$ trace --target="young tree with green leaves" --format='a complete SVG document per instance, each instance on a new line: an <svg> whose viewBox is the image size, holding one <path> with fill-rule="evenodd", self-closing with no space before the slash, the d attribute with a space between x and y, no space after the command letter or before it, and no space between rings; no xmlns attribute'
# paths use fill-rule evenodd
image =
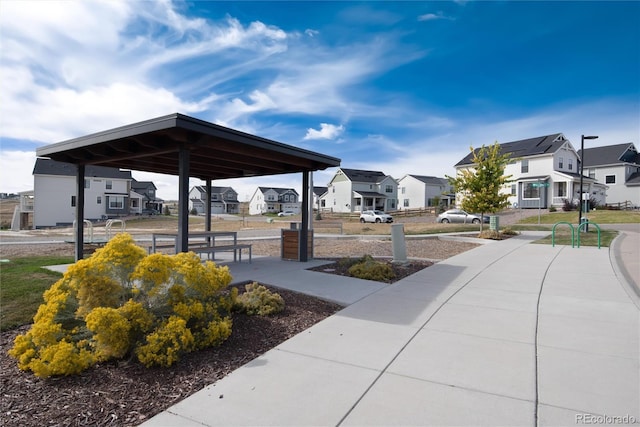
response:
<svg viewBox="0 0 640 427"><path fill-rule="evenodd" d="M506 176L504 173L506 166L511 160L509 154L500 154L500 146L496 141L491 147L483 146L475 151L471 146L473 166L459 171L456 177L446 176L456 193L463 195L461 206L463 210L480 214L484 217L484 213L495 213L509 206L508 198L510 194L499 192L505 185L511 182L511 175ZM483 224L483 218L481 222L481 232Z"/></svg>

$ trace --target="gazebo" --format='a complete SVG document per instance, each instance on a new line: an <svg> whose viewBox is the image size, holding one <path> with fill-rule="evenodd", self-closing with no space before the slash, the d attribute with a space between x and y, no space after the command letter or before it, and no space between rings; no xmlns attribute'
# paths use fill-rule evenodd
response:
<svg viewBox="0 0 640 427"><path fill-rule="evenodd" d="M77 165L75 251L76 261L83 257L84 182L86 165L96 165L179 176L178 231L177 246L180 251L188 252L189 216L188 205L189 177L197 177L206 182L207 199L205 206L205 231L211 231L211 184L214 179L237 178L302 172L302 218L299 251L299 261L308 261L307 246L308 242L309 216L310 172L340 166L340 159L245 133L181 114L176 113L157 118L41 147L36 150L37 156Z"/></svg>

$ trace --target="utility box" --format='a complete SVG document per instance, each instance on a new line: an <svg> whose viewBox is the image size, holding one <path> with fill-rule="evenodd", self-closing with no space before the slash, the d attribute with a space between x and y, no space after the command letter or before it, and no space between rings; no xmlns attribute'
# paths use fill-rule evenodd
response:
<svg viewBox="0 0 640 427"><path fill-rule="evenodd" d="M300 239L302 231L299 227L297 223L291 223L290 229L281 229L281 258L284 260L300 261ZM313 258L313 230L308 230L307 251L307 259L310 260Z"/></svg>
<svg viewBox="0 0 640 427"><path fill-rule="evenodd" d="M489 220L490 230L497 231L499 230L499 216L495 215L493 215L489 217Z"/></svg>

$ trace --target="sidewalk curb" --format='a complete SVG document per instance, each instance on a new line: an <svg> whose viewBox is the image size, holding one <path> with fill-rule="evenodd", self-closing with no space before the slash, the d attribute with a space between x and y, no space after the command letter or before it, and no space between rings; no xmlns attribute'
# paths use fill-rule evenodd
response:
<svg viewBox="0 0 640 427"><path fill-rule="evenodd" d="M633 281L630 274L625 267L622 261L621 252L622 241L630 236L623 232L619 232L612 242L609 248L609 257L614 271L619 281L635 305L640 309L640 289Z"/></svg>

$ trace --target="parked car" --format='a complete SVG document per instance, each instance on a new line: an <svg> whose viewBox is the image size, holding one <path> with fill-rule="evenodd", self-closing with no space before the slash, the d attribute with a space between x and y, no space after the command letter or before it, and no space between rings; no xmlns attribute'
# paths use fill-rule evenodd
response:
<svg viewBox="0 0 640 427"><path fill-rule="evenodd" d="M361 223L369 222L374 223L393 223L393 217L385 212L377 210L366 210L361 213L360 218Z"/></svg>
<svg viewBox="0 0 640 427"><path fill-rule="evenodd" d="M479 224L481 220L481 215L468 213L466 211L458 209L450 209L438 215L437 220L438 223L468 223ZM489 223L489 216L485 214L484 219L484 223Z"/></svg>
<svg viewBox="0 0 640 427"><path fill-rule="evenodd" d="M149 208L142 209L141 214L142 215L150 215L148 216L155 215L159 215L160 213L158 210L150 208Z"/></svg>
<svg viewBox="0 0 640 427"><path fill-rule="evenodd" d="M278 213L278 217L292 216L295 215L295 212L288 210L286 210Z"/></svg>

